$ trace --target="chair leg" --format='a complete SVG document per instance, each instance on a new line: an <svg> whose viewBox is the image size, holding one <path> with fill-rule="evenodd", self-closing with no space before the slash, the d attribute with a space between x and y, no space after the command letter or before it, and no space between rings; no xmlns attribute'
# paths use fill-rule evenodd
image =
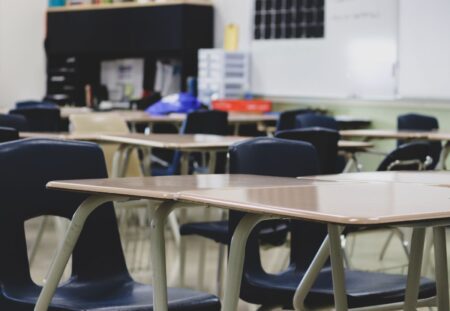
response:
<svg viewBox="0 0 450 311"><path fill-rule="evenodd" d="M412 237L411 242L411 248L409 258L409 263L407 279L407 284L405 296L404 310L416 310L419 291L419 285L421 273L421 269L423 254L425 234L425 228L414 228Z"/></svg>
<svg viewBox="0 0 450 311"><path fill-rule="evenodd" d="M446 236L445 227L437 227L433 229L433 233L435 249L435 260L436 278L436 282L438 301L438 310L450 310L449 299L448 271L447 257L446 240Z"/></svg>
<svg viewBox="0 0 450 311"><path fill-rule="evenodd" d="M267 216L248 214L241 220L234 233L231 244L229 260L228 261L228 268L226 282L225 294L224 295L222 311L236 311L238 306L239 296L241 285L243 270L245 249L249 235L255 226L262 221L270 219L275 219Z"/></svg>
<svg viewBox="0 0 450 311"><path fill-rule="evenodd" d="M205 267L206 257L206 239L202 238L200 240L199 258L198 265L197 281L197 285L199 289L203 290L205 285L204 282Z"/></svg>
<svg viewBox="0 0 450 311"><path fill-rule="evenodd" d="M387 239L383 246L382 250L380 253L379 261L383 260L387 250L394 235L397 235L401 243L401 245L406 256L409 257L409 244L405 237L405 235L401 229L399 228L392 228L390 234Z"/></svg>
<svg viewBox="0 0 450 311"><path fill-rule="evenodd" d="M187 238L185 237L181 237L180 241L179 252L179 284L180 288L185 286L186 272L186 252L187 252L185 239Z"/></svg>
<svg viewBox="0 0 450 311"><path fill-rule="evenodd" d="M223 282L223 270L225 254L225 245L223 244L219 244L218 259L217 278L216 283L217 291L217 295L222 298Z"/></svg>
<svg viewBox="0 0 450 311"><path fill-rule="evenodd" d="M31 249L29 259L29 264L31 267L33 263L40 243L49 219L49 216L44 216L40 223L37 235Z"/></svg>
<svg viewBox="0 0 450 311"><path fill-rule="evenodd" d="M429 228L428 230L427 228L426 233L424 251L424 257L422 265L422 275L425 276L435 277L436 273L433 268L433 264L431 256L432 251L433 247L433 237L434 235Z"/></svg>

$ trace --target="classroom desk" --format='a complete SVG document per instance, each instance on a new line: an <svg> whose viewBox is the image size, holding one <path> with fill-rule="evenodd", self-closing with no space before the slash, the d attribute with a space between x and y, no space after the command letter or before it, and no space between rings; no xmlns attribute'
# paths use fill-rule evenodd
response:
<svg viewBox="0 0 450 311"><path fill-rule="evenodd" d="M301 177L298 179L303 179L319 181L344 182L367 182L371 183L376 182L387 183L409 183L427 185L447 187L450 189L450 173L446 171L390 171L386 172L367 172L353 173L329 175L306 177Z"/></svg>
<svg viewBox="0 0 450 311"><path fill-rule="evenodd" d="M446 165L445 163L450 153L450 132L438 131L402 131L394 130L372 129L366 130L348 130L340 131L341 137L346 138L361 138L367 141L375 139L415 140L419 140L434 141L443 142L443 147L438 167L442 169L446 169Z"/></svg>
<svg viewBox="0 0 450 311"><path fill-rule="evenodd" d="M208 152L210 156L209 163L209 172L213 172L216 165L216 152L226 152L232 144L248 139L247 137L231 136L226 136L199 134L187 134L183 135L177 134L151 134L147 135L143 134L133 133L132 134L114 135L101 135L100 140L104 142L117 143L120 145L115 157L115 162L113 166L119 169L116 176L124 176L120 173L127 167L127 155L132 149L137 147L156 148L175 150L181 152L180 167L180 171L182 175L187 175L189 171L189 154L193 152ZM125 159L120 167L119 163L119 159Z"/></svg>
<svg viewBox="0 0 450 311"><path fill-rule="evenodd" d="M117 155L117 159L121 159L124 152L126 160L126 154L132 147L140 147L159 148L177 150L181 152L181 174L188 174L189 165L189 153L194 152L208 152L210 155L209 172L214 173L213 169L215 166L215 158L216 152L226 152L232 144L248 139L248 137L195 134L180 135L178 134L152 134L148 135L135 133L123 135L102 135L98 138L102 141L121 144ZM347 154L349 160L345 170L348 171L356 161L355 153L365 151L374 145L367 142L345 141L339 141L338 146L340 150ZM126 166L126 161L120 169L123 170ZM117 163L115 167L120 167ZM119 174L114 176L123 176Z"/></svg>
<svg viewBox="0 0 450 311"><path fill-rule="evenodd" d="M91 195L79 208L73 218L63 244L59 249L35 309L39 311L46 310L49 304L85 222L90 213L104 202L134 198L157 200L160 204L154 215L151 227L152 259L154 270L153 278L155 311L167 311L167 289L165 261L164 224L167 216L177 206L205 205L248 212L237 228L232 240L223 310L235 311L237 306L243 263L242 255L245 249L246 240L252 228L262 220L274 218L293 218L327 223L329 233L307 273L301 282L295 297L295 306L299 311L303 306L303 302L319 271L330 254L332 264L336 309L340 311L347 310L343 265L340 241L341 226L354 225L401 225L414 227L405 303L405 310L416 310L425 227L434 227L434 236L437 283L437 303L440 310L449 310L445 231L444 226L450 224L450 187L450 173L443 187L411 183L379 182L326 181L306 179L296 179L255 176L206 175L92 180L49 182L47 188L69 191L85 192Z"/></svg>

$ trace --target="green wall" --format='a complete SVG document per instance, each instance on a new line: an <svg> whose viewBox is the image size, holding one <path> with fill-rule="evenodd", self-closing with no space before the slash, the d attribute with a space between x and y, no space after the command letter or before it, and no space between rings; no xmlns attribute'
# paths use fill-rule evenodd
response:
<svg viewBox="0 0 450 311"><path fill-rule="evenodd" d="M326 100L290 99L273 99L274 103L274 110L279 111L291 109L298 109L304 107L322 108L327 110L331 115L348 115L358 117L370 118L372 121L372 128L387 129L395 129L397 116L403 114L412 112L434 116L438 118L441 130L450 131L450 101L422 100L375 101L345 100L330 101ZM366 154L359 154L358 158L363 166L363 170L374 170L383 157L382 155ZM391 140L375 141L375 150L385 153L395 148L395 141Z"/></svg>

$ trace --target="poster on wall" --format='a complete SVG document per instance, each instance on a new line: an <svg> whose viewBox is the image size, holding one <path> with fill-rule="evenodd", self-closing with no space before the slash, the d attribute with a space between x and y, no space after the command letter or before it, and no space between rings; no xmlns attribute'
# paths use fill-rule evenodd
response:
<svg viewBox="0 0 450 311"><path fill-rule="evenodd" d="M116 102L122 102L141 98L143 93L144 69L144 59L137 59L122 59L110 61L105 61L101 62L101 83L107 87L110 100Z"/></svg>

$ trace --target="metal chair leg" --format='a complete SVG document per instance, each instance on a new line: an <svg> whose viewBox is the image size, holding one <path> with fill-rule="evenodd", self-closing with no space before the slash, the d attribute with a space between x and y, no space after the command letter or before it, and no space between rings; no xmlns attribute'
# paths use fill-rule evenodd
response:
<svg viewBox="0 0 450 311"><path fill-rule="evenodd" d="M44 216L39 226L38 232L37 234L31 250L30 253L29 260L29 264L31 267L33 263L39 246L46 228L49 218L49 216Z"/></svg>

